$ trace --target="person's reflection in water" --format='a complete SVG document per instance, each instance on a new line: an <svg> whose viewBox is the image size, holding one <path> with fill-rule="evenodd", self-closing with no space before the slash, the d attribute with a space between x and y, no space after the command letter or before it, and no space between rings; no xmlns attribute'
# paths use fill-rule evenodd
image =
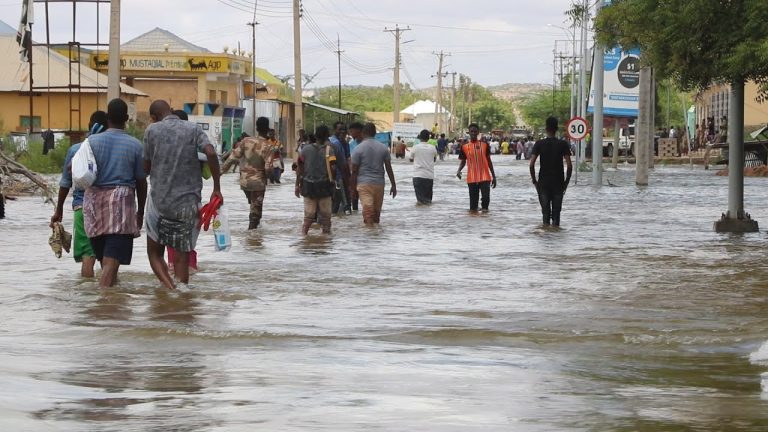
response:
<svg viewBox="0 0 768 432"><path fill-rule="evenodd" d="M211 419L204 415L197 405L200 401L194 395L203 394L206 390L204 377L210 373L203 365L203 357L199 354L187 351L177 352L143 352L139 344L120 346L111 345L109 350L96 356L89 350L77 350L85 356L79 361L81 367L51 374L53 379L68 385L97 390L98 393L82 390L86 397L61 400L42 410L32 413L34 417L45 420L85 422L103 426L97 430L106 430L120 422L122 428L140 430L154 430L145 427L152 424L168 424L168 430L197 430L211 425ZM137 410L132 407L152 404L161 408L156 410ZM167 423L172 418L172 426Z"/></svg>
<svg viewBox="0 0 768 432"><path fill-rule="evenodd" d="M196 317L200 312L196 309L199 303L194 292L171 292L164 290L157 290L154 295L150 310L152 320L169 321L184 323L190 323L194 321Z"/></svg>
<svg viewBox="0 0 768 432"><path fill-rule="evenodd" d="M99 289L99 297L93 304L85 309L85 314L93 320L99 321L104 320L126 321L130 319L132 312L128 304L129 294L114 288Z"/></svg>
<svg viewBox="0 0 768 432"><path fill-rule="evenodd" d="M328 255L331 253L330 249L332 242L332 237L317 235L307 235L298 242L297 245L300 253L307 255Z"/></svg>

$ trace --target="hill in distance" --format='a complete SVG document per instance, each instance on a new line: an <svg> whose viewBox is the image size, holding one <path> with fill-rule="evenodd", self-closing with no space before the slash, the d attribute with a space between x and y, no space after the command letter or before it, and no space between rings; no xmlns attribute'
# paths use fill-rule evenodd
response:
<svg viewBox="0 0 768 432"><path fill-rule="evenodd" d="M488 90L492 92L494 96L500 99L505 100L510 102L526 98L542 92L547 92L552 91L551 85L538 83L509 83L487 87Z"/></svg>

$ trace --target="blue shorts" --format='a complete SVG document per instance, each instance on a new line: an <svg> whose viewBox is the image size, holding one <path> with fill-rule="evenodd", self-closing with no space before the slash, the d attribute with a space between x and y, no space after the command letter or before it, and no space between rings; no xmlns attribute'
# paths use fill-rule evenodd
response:
<svg viewBox="0 0 768 432"><path fill-rule="evenodd" d="M127 265L131 264L134 236L129 234L109 234L96 237L90 239L97 260L102 261L103 258L111 258L116 260L122 265Z"/></svg>

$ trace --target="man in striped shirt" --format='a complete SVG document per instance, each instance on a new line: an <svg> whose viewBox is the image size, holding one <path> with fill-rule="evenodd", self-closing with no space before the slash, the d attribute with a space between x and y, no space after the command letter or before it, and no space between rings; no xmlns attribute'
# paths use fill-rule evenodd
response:
<svg viewBox="0 0 768 432"><path fill-rule="evenodd" d="M490 189L496 187L497 183L488 143L478 140L479 130L479 126L475 123L471 123L468 128L470 138L469 142L462 145L459 150L459 154L460 164L457 173L457 177L461 179L463 167L467 165L467 180L470 202L470 211L477 211L480 195L482 194L481 207L482 211L488 211L490 200Z"/></svg>
<svg viewBox="0 0 768 432"><path fill-rule="evenodd" d="M114 99L109 102L107 109L108 129L104 132L89 137L89 142L95 158L98 169L97 177L92 186L86 190L83 202L83 211L85 230L90 240L96 257L102 264L100 287L111 287L116 283L119 266L131 264L134 237L139 237L143 220L147 186L142 157L143 149L141 142L127 133L125 127L129 117L127 104L120 99Z"/></svg>

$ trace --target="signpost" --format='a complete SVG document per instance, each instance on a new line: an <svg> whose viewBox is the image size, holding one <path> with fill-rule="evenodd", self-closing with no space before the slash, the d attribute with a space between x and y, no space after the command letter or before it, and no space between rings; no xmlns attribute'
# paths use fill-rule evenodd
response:
<svg viewBox="0 0 768 432"><path fill-rule="evenodd" d="M589 131L590 127L588 122L583 118L575 116L569 120L566 126L566 133L569 138L573 140L583 140L587 135Z"/></svg>
<svg viewBox="0 0 768 432"><path fill-rule="evenodd" d="M572 140L580 142L586 137L590 129L589 123L582 117L575 116L570 119L566 125L566 135ZM578 183L579 159L580 149L577 149L576 154L576 166L574 182L576 184Z"/></svg>

